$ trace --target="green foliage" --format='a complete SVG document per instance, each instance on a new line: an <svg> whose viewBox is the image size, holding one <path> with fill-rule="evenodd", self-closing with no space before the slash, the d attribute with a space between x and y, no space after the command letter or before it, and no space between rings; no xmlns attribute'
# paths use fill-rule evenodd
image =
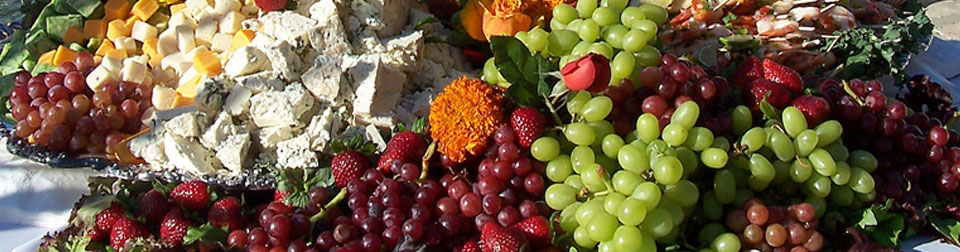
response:
<svg viewBox="0 0 960 252"><path fill-rule="evenodd" d="M551 91L551 87L547 82L547 72L553 71L552 67L549 61L542 56L532 55L527 47L519 40L513 37L503 36L495 36L490 38L491 49L493 52L495 65L506 81L512 84L506 91L506 96L518 104L525 106L536 106L542 104L544 100L539 97L548 97Z"/></svg>
<svg viewBox="0 0 960 252"><path fill-rule="evenodd" d="M886 75L891 75L904 81L907 77L903 70L907 64L911 53L916 54L926 49L931 38L933 26L929 18L925 15L925 11L921 10L912 16L908 16L900 20L892 20L881 29L876 29L868 27L861 27L848 30L835 32L838 37L833 48L829 48L831 43L826 43L820 50L825 51L830 50L840 59L845 59L837 70L839 78L846 79L858 78L863 79L871 79ZM903 85L899 81L897 85Z"/></svg>
<svg viewBox="0 0 960 252"><path fill-rule="evenodd" d="M889 200L882 204L875 204L861 211L859 220L854 220L855 226L861 229L870 240L889 247L897 247L903 241L907 239L915 233L913 230L905 225L905 219L903 215L891 212L891 208L894 204Z"/></svg>
<svg viewBox="0 0 960 252"><path fill-rule="evenodd" d="M184 237L184 244L192 244L198 242L209 245L218 244L225 247L227 243L228 229L226 226L220 227L216 227L209 223L206 223L198 227L190 227L187 231L187 233Z"/></svg>

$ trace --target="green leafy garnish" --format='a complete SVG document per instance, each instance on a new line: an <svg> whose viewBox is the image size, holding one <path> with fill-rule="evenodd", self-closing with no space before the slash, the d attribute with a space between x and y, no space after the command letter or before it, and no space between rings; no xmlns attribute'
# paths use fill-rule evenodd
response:
<svg viewBox="0 0 960 252"><path fill-rule="evenodd" d="M887 24L878 29L871 27L860 27L844 31L839 31L834 33L837 37L835 41L828 41L821 47L821 51L831 51L840 59L847 59L835 69L837 76L844 79L858 78L863 79L871 79L886 75L891 75L903 81L908 77L903 70L907 64L911 53L915 54L924 51L927 47L931 37L933 26L929 18L925 15L925 11L921 10L914 15L898 20L892 20ZM898 81L897 85L902 85L902 81Z"/></svg>
<svg viewBox="0 0 960 252"><path fill-rule="evenodd" d="M228 227L224 226L222 227L216 227L209 223L206 223L198 227L190 227L187 231L187 233L184 237L184 244L191 244L199 242L210 245L214 244L227 245Z"/></svg>
<svg viewBox="0 0 960 252"><path fill-rule="evenodd" d="M911 236L913 232L911 228L906 227L904 216L891 212L891 207L894 205L890 199L883 204L875 204L868 208L862 210L859 220L855 220L855 226L861 229L866 236L878 243L888 247L897 247L899 243L905 240Z"/></svg>
<svg viewBox="0 0 960 252"><path fill-rule="evenodd" d="M495 65L506 81L512 84L506 91L506 96L521 105L530 106L541 104L544 101L539 97L548 97L550 93L551 88L547 81L548 76L545 74L553 70L549 61L543 57L531 54L528 48L519 40L513 37L501 36L495 36L490 38L491 49L493 52Z"/></svg>

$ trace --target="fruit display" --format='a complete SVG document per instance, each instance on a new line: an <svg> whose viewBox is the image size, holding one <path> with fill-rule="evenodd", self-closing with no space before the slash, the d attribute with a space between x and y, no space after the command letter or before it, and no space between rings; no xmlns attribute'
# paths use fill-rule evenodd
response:
<svg viewBox="0 0 960 252"><path fill-rule="evenodd" d="M32 148L65 158L99 157L105 172L89 179L90 192L76 203L66 227L45 235L38 251L700 251L883 251L907 248L904 241L919 233L959 244L954 230L960 229L960 142L950 87L921 76L880 81L881 74L904 78L901 55L919 50L930 27L922 9L910 1L725 1L533 0L408 1L174 0L55 0L29 7L27 29L15 32L0 56L0 73L5 74L7 127L16 148ZM902 44L890 45L888 36L903 36Z"/></svg>

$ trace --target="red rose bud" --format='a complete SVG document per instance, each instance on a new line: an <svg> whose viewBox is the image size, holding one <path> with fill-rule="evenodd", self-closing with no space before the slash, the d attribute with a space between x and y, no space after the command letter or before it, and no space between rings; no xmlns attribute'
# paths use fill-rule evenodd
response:
<svg viewBox="0 0 960 252"><path fill-rule="evenodd" d="M589 53L583 57L574 61L569 62L562 68L561 73L565 83L568 88L574 91L587 90L594 93L602 92L609 84L611 76L610 62L605 56L593 53Z"/></svg>

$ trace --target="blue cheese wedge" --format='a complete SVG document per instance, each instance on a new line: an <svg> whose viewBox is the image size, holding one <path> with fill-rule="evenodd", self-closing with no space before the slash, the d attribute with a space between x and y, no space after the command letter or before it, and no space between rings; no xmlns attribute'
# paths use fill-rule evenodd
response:
<svg viewBox="0 0 960 252"><path fill-rule="evenodd" d="M233 116L240 116L245 114L249 111L250 99L252 95L251 90L245 87L241 86L236 86L232 88L225 101L223 106L223 110L229 114Z"/></svg>
<svg viewBox="0 0 960 252"><path fill-rule="evenodd" d="M268 91L282 91L285 84L280 78L280 71L270 71L264 71L236 78L238 85L247 88L253 92L258 93Z"/></svg>
<svg viewBox="0 0 960 252"><path fill-rule="evenodd" d="M221 163L215 157L213 152L205 148L195 141L173 134L165 134L163 140L163 150L170 164L177 169L194 174L210 174L221 168Z"/></svg>
<svg viewBox="0 0 960 252"><path fill-rule="evenodd" d="M232 116L225 112L220 112L214 121L204 132L199 139L201 144L205 147L211 149L215 148L229 136L236 134L240 131L238 126L234 125Z"/></svg>
<svg viewBox="0 0 960 252"><path fill-rule="evenodd" d="M277 145L277 163L280 167L287 168L307 168L319 166L319 157L318 153L312 150L309 137L305 134L301 134L301 135L285 141L279 142Z"/></svg>
<svg viewBox="0 0 960 252"><path fill-rule="evenodd" d="M183 113L172 118L163 124L164 130L169 133L184 138L194 138L199 136L206 124L206 118L202 113L194 112Z"/></svg>
<svg viewBox="0 0 960 252"><path fill-rule="evenodd" d="M307 36L312 28L318 24L317 20L311 19L293 11L274 12L270 12L262 16L258 19L260 23L261 31L270 35L279 40L283 40L296 45L300 45L307 40Z"/></svg>
<svg viewBox="0 0 960 252"><path fill-rule="evenodd" d="M406 75L402 72L388 65L383 63L379 55L364 55L359 59L360 63L356 66L350 69L349 72L354 81L360 83L356 89L356 98L353 102L353 114L363 116L373 116L389 114L399 104L406 82Z"/></svg>
<svg viewBox="0 0 960 252"><path fill-rule="evenodd" d="M286 87L284 91L272 91L262 92L251 97L250 102L250 114L256 126L260 127L281 126L285 125L294 126L300 124L300 118L314 106L314 99L301 84L295 83Z"/></svg>
<svg viewBox="0 0 960 252"><path fill-rule="evenodd" d="M340 77L345 73L343 72L344 61L342 57L325 55L320 55L314 59L314 66L305 72L301 77L304 85L310 92L315 97L320 101L332 104L336 104L338 98L342 92L350 92L349 84Z"/></svg>
<svg viewBox="0 0 960 252"><path fill-rule="evenodd" d="M227 136L216 148L216 157L223 165L226 168L233 172L239 172L248 167L249 167L248 155L250 151L251 141L249 132L242 131L235 134Z"/></svg>
<svg viewBox="0 0 960 252"><path fill-rule="evenodd" d="M231 78L235 78L269 69L270 63L267 58L266 54L262 51L254 47L246 46L235 51L231 54L224 67L224 72Z"/></svg>
<svg viewBox="0 0 960 252"><path fill-rule="evenodd" d="M287 81L296 81L300 79L301 68L303 67L303 63L300 58L293 45L284 40L279 40L267 48L260 47L266 55L273 69L280 72L280 76Z"/></svg>
<svg viewBox="0 0 960 252"><path fill-rule="evenodd" d="M282 141L290 139L294 136L294 129L288 125L282 125L284 126L279 126L259 128L258 130L254 132L262 149L266 150L267 149L276 148L278 143Z"/></svg>

